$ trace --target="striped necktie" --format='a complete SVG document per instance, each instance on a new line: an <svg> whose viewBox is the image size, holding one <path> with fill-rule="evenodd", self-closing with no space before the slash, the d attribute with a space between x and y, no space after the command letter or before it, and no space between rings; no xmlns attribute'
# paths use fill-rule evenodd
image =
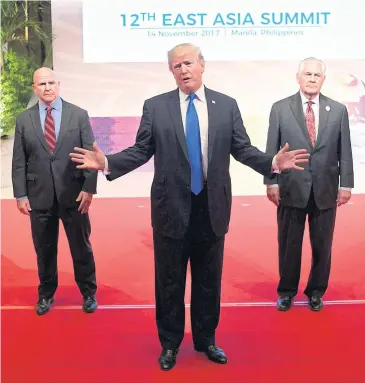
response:
<svg viewBox="0 0 365 383"><path fill-rule="evenodd" d="M50 105L46 110L47 114L46 114L44 130L45 138L49 147L50 151L53 153L55 149L56 143L55 125L53 115L52 117L51 112L53 108Z"/></svg>
<svg viewBox="0 0 365 383"><path fill-rule="evenodd" d="M313 101L308 101L307 104L307 106L305 118L307 126L309 137L313 146L315 145L316 138L315 123L315 119L314 112L312 108Z"/></svg>

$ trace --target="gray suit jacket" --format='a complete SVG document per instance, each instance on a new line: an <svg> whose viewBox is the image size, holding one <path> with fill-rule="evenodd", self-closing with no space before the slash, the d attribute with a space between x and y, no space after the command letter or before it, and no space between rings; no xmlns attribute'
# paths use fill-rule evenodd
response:
<svg viewBox="0 0 365 383"><path fill-rule="evenodd" d="M88 170L84 171L77 169L75 164L70 159L69 153L73 152L75 146L92 149L94 138L87 111L67 102L62 99L62 113L60 130L54 153L51 153L45 139L40 120L38 103L22 113L17 117L13 152L12 171L13 189L15 198L28 197L32 209L48 209L53 206L55 193L59 204L66 208L78 207L77 197L81 190L96 194L97 172Z"/></svg>
<svg viewBox="0 0 365 383"><path fill-rule="evenodd" d="M151 191L152 219L152 224L156 232L171 238L180 238L184 235L190 221L191 198L190 181L191 173L181 113L178 89L170 92L152 98L144 102L143 113L136 139L135 145L119 153L107 156L110 174L107 179L113 180L131 171L144 164L154 155L155 173ZM234 99L220 93L205 88L208 112L208 168L207 183L210 217L213 229L217 236L222 236L228 231L231 209L231 181L229 172L230 154L237 160L262 174L267 176L271 175L273 155L268 155L260 151L252 145L244 127L237 103Z"/></svg>
<svg viewBox="0 0 365 383"><path fill-rule="evenodd" d="M294 170L280 174L274 178L264 180L265 184L279 184L280 190L281 204L292 207L303 208L307 205L312 186L316 204L320 210L335 207L339 186L352 188L354 184L353 163L350 136L348 113L345 106L321 94L319 98L319 123L317 139L314 148L310 141L303 111L300 94L298 93L275 103L272 107L270 117L266 152L274 154L288 142L290 150L306 148L310 154L309 163L303 165L305 171L298 171Z"/></svg>

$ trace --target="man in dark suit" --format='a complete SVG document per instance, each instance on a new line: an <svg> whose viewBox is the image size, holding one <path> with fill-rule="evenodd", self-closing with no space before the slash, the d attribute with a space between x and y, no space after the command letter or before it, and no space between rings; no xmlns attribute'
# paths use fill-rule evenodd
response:
<svg viewBox="0 0 365 383"><path fill-rule="evenodd" d="M59 227L59 219L62 220L69 243L73 262L76 281L83 297L83 310L88 313L94 312L97 306L95 295L96 289L95 266L92 248L89 239L91 229L88 211L93 196L96 192L97 172L77 169L69 157L69 153L75 145L91 149L94 139L87 111L65 101L59 97L59 84L53 71L48 68L41 68L34 72L33 90L40 100L37 104L17 116L13 154L12 173L14 195L17 200L17 206L21 213L30 216L33 241L37 255L38 273L40 281L38 292L39 297L36 307L36 313L40 315L46 314L50 309L58 284L57 259L57 251Z"/></svg>
<svg viewBox="0 0 365 383"><path fill-rule="evenodd" d="M321 94L320 90L325 79L325 66L323 62L314 58L307 58L300 63L297 78L300 89L296 94L275 103L271 109L267 142L267 153L272 154L288 142L291 148L306 148L310 154L310 159L303 172L284 172L274 178L265 178L264 182L267 186L267 196L277 207L280 282L277 289L279 296L277 306L280 311L287 311L291 306L293 297L297 294L300 274L303 236L307 214L309 221L309 227L312 250L312 264L309 279L304 293L308 296L309 309L319 312L323 306L322 298L328 286L331 262L331 252L337 206L347 203L351 196L351 189L354 185L353 165L349 126L348 113L345 106Z"/></svg>
<svg viewBox="0 0 365 383"><path fill-rule="evenodd" d="M205 353L210 360L219 363L227 363L226 355L215 343L215 332L219 319L224 240L228 229L231 210L231 181L229 172L230 156L269 177L275 167L280 170L294 167L301 170L296 164L307 161L308 155L304 149L288 153L287 146L274 157L261 152L252 145L244 127L236 100L207 88L201 83L205 65L201 50L190 44L182 44L171 50L168 55L170 69L179 89L151 98L145 102L135 145L119 153L105 156L95 143L93 152L76 148L77 153L70 154L80 169L103 169L108 172L108 179L113 180L141 166L154 156L155 173L151 191L152 218L155 264L156 321L162 350L159 360L161 370L170 370L175 364L178 351L184 335L185 311L184 300L187 264L190 258L192 281L191 316L193 338L195 349Z"/></svg>

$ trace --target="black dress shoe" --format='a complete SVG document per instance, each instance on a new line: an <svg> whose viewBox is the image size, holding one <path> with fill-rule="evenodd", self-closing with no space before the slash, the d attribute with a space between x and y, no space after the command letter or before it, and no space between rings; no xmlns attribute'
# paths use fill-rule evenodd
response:
<svg viewBox="0 0 365 383"><path fill-rule="evenodd" d="M166 371L171 369L175 366L176 362L176 356L178 353L179 349L162 349L162 351L158 360L161 370Z"/></svg>
<svg viewBox="0 0 365 383"><path fill-rule="evenodd" d="M282 296L281 298L280 296L277 302L277 307L279 311L287 311L291 308L292 304L292 297L288 296Z"/></svg>
<svg viewBox="0 0 365 383"><path fill-rule="evenodd" d="M39 298L39 299L36 305L36 313L39 315L43 315L49 312L52 304L54 302L54 298L53 297L48 299L44 298Z"/></svg>
<svg viewBox="0 0 365 383"><path fill-rule="evenodd" d="M319 296L311 296L309 299L309 308L313 311L321 311L323 307L323 302L321 297Z"/></svg>
<svg viewBox="0 0 365 383"><path fill-rule="evenodd" d="M82 298L84 299L84 300L82 308L85 313L92 313L96 310L97 306L97 302L94 296L87 296Z"/></svg>
<svg viewBox="0 0 365 383"><path fill-rule="evenodd" d="M223 350L217 346L215 345L211 345L204 348L201 348L197 346L195 346L195 350L199 352L203 352L207 355L208 359L216 363L222 364L226 364L227 362L227 358Z"/></svg>

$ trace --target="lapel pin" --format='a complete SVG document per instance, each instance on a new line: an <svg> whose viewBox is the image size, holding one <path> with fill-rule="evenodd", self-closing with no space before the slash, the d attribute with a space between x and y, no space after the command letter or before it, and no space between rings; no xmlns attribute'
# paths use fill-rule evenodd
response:
<svg viewBox="0 0 365 383"><path fill-rule="evenodd" d="M212 100L212 103L215 104L215 100Z"/></svg>
<svg viewBox="0 0 365 383"><path fill-rule="evenodd" d="M326 106L325 109L326 111L330 111L331 107L330 109L330 106Z"/></svg>

